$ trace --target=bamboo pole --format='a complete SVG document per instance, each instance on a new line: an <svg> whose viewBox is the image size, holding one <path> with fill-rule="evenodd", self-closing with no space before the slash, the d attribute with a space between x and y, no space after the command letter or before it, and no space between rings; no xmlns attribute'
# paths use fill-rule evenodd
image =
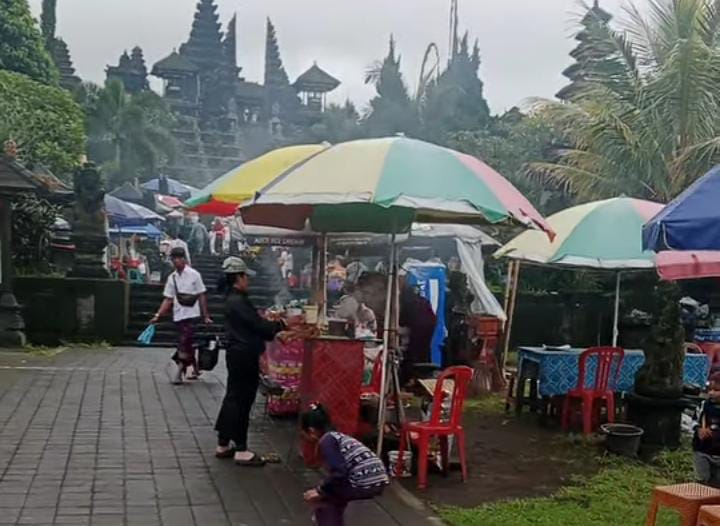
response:
<svg viewBox="0 0 720 526"><path fill-rule="evenodd" d="M506 331L505 329L502 361L502 370L505 370L506 363L510 345L510 341L515 310L520 269L520 261L515 261L510 274L510 282L507 307L506 313L507 315Z"/></svg>
<svg viewBox="0 0 720 526"><path fill-rule="evenodd" d="M620 301L621 279L622 272L617 272L616 281L616 285L614 307L613 325L613 329L612 346L617 347L619 335L619 319Z"/></svg>

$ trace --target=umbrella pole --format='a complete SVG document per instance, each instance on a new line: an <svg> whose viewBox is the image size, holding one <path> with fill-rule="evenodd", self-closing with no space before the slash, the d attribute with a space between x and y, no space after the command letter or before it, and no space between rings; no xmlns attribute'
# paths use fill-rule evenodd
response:
<svg viewBox="0 0 720 526"><path fill-rule="evenodd" d="M390 238L391 246L385 309L383 339L383 345L381 361L381 387L379 399L378 416L378 432L377 455L382 454L386 413L386 401L388 382L388 364L389 348L391 341L391 333L393 324L392 319L393 314L392 309L394 295L395 277L396 268L395 261L396 259L395 234L393 233Z"/></svg>
<svg viewBox="0 0 720 526"><path fill-rule="evenodd" d="M622 272L617 272L616 281L615 299L614 306L613 331L612 347L617 347L619 334L619 317L620 299L621 277Z"/></svg>
<svg viewBox="0 0 720 526"><path fill-rule="evenodd" d="M505 370L510 344L510 340L515 310L520 269L520 261L514 261L509 264L508 281L508 293L506 299L506 307L507 321L505 329L502 360L502 370Z"/></svg>
<svg viewBox="0 0 720 526"><path fill-rule="evenodd" d="M328 234L323 232L322 237L322 246L319 260L320 266L320 278L322 309L321 307L320 317L323 324L327 321L327 305L328 301L327 292L328 279L327 274Z"/></svg>

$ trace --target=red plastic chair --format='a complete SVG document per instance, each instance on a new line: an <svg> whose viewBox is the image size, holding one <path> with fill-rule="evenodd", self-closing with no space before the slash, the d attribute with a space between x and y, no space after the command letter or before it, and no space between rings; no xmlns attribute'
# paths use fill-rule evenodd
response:
<svg viewBox="0 0 720 526"><path fill-rule="evenodd" d="M569 431L572 405L573 400L579 400L581 404L583 423L583 433L587 435L592 433L595 410L599 410L600 406L595 407L597 402L605 402L609 422L614 422L615 412L615 405L614 390L621 370L624 357L623 349L615 347L596 347L588 349L582 353L579 359L579 374L577 387L566 394L563 405L562 418L562 426L565 431ZM586 373L589 360L596 360L595 381L586 387Z"/></svg>
<svg viewBox="0 0 720 526"><path fill-rule="evenodd" d="M437 436L440 440L443 469L447 473L449 461L449 450L448 437L452 436L456 437L462 472L462 482L467 481L467 468L465 446L465 436L462 424L462 412L468 386L473 376L472 368L465 366L454 366L445 370L437 380L433 397L433 402L430 420L423 422L406 422L402 427L398 458L396 466L396 473L402 471L404 453L408 446L407 440L409 436L417 441L418 488L423 489L427 487L428 455L431 436ZM451 404L449 418L443 419L443 401L446 396L443 387L448 380L453 380L454 384L451 396Z"/></svg>

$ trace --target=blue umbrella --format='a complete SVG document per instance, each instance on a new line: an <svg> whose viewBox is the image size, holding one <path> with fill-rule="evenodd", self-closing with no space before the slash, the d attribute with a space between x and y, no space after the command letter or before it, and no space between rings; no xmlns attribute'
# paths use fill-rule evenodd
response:
<svg viewBox="0 0 720 526"><path fill-rule="evenodd" d="M146 224L148 225L126 226L117 226L109 229L110 234L132 235L135 234L151 238L159 238L163 237L164 233L152 224Z"/></svg>
<svg viewBox="0 0 720 526"><path fill-rule="evenodd" d="M104 201L106 212L110 221L112 224L133 225L144 225L151 221L159 220L163 220L162 216L140 205L123 201L106 193Z"/></svg>
<svg viewBox="0 0 720 526"><path fill-rule="evenodd" d="M720 250L720 180L720 165L717 165L694 183L665 207L643 227L643 248L653 250L657 252L667 250Z"/></svg>
<svg viewBox="0 0 720 526"><path fill-rule="evenodd" d="M168 178L167 181L168 189L167 187L168 195L180 198L186 198L193 195L200 190L176 180ZM160 178L156 178L150 180L145 183L141 184L141 187L147 190L158 193L160 192Z"/></svg>

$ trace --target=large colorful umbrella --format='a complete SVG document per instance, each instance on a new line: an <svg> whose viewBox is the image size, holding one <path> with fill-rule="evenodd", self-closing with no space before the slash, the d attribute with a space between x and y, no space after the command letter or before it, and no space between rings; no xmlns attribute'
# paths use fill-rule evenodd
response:
<svg viewBox="0 0 720 526"><path fill-rule="evenodd" d="M496 255L543 264L553 264L579 267L617 270L628 269L655 268L655 254L649 250L642 250L642 228L646 221L662 209L662 205L654 202L625 197L620 197L574 206L546 218L556 235L552 241L539 232L525 231L497 251Z"/></svg>
<svg viewBox="0 0 720 526"><path fill-rule="evenodd" d="M655 253L642 247L642 228L645 223L662 209L662 205L654 202L625 197L621 197L584 204L567 209L548 217L548 222L557 235L552 241L539 232L527 231L520 234L496 252L496 256L542 264L586 268L616 270L617 274L613 334L613 344L617 344L621 270L655 268Z"/></svg>
<svg viewBox="0 0 720 526"><path fill-rule="evenodd" d="M486 164L474 157L432 144L402 137L350 141L332 146L302 162L268 184L252 202L242 206L243 216L248 223L296 229L302 229L308 220L314 230L322 232L372 232L379 233L408 232L413 222L480 223L513 223L552 232L543 217L513 185Z"/></svg>
<svg viewBox="0 0 720 526"><path fill-rule="evenodd" d="M280 148L245 163L231 170L200 191L192 198L186 202L186 206L198 213L221 216L233 215L238 205L253 198L257 191L295 165L317 154L327 148L328 144L320 145L303 145Z"/></svg>
<svg viewBox="0 0 720 526"><path fill-rule="evenodd" d="M552 236L552 231L541 215L514 186L486 164L474 157L432 144L402 137L350 141L331 146L288 170L261 190L252 202L240 206L246 223L300 230L309 223L314 231L326 233L351 232L391 233L389 284L387 289L381 383L386 386L389 341L391 318L392 295L396 262L395 234L408 232L414 222L441 223L512 223L543 230ZM381 389L378 448L382 447L384 429L385 389Z"/></svg>

